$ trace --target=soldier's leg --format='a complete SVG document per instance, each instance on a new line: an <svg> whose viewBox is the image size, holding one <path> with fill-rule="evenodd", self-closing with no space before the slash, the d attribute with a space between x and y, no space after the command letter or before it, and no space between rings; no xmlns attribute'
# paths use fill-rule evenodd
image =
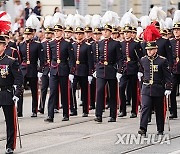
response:
<svg viewBox="0 0 180 154"><path fill-rule="evenodd" d="M159 132L163 132L164 130L164 96L160 97L153 97L153 101L154 103L156 116L157 130Z"/></svg>
<svg viewBox="0 0 180 154"><path fill-rule="evenodd" d="M132 94L132 89L130 81L127 83L126 92L126 104L128 105L132 104L129 102L131 102Z"/></svg>
<svg viewBox="0 0 180 154"><path fill-rule="evenodd" d="M98 78L96 80L96 93L97 91L96 96L97 96L96 99L96 117L101 117L102 119L102 114L105 98L105 86L107 82L106 79Z"/></svg>
<svg viewBox="0 0 180 154"><path fill-rule="evenodd" d="M129 79L128 79L127 75L123 75L120 80L119 86L120 100L120 114L122 114L122 116L126 116L126 98L125 91L127 83Z"/></svg>
<svg viewBox="0 0 180 154"><path fill-rule="evenodd" d="M44 113L45 104L47 93L48 88L49 84L49 76L47 75L43 75L41 79L42 84L41 87L41 94L40 98L39 111L42 113Z"/></svg>
<svg viewBox="0 0 180 154"><path fill-rule="evenodd" d="M16 116L16 110L15 105L5 105L7 106L2 106L5 117L6 124L7 136L7 140L6 149L8 148L12 148L10 149L14 150L16 146L17 127L16 120L17 117Z"/></svg>
<svg viewBox="0 0 180 154"><path fill-rule="evenodd" d="M89 99L88 98L90 94L87 94L91 92L87 90L89 90L88 85L89 87L88 82L88 77L80 77L79 83L81 88L82 99L83 103L83 113L88 114L89 112L89 102L88 104Z"/></svg>
<svg viewBox="0 0 180 154"><path fill-rule="evenodd" d="M54 118L54 109L56 97L58 84L58 76L57 76L51 75L53 76L50 76L49 82L50 90L50 94L48 102L48 115L49 117Z"/></svg>
<svg viewBox="0 0 180 154"><path fill-rule="evenodd" d="M115 79L111 79L113 80L108 80L109 87L110 93L110 105L109 103L110 107L110 117L114 118L115 120L117 116L117 87L118 89L117 84L117 80Z"/></svg>
<svg viewBox="0 0 180 154"><path fill-rule="evenodd" d="M178 75L174 75L174 73L172 79L173 86L172 91L170 96L171 102L171 106L170 110L171 116L172 118L176 118L177 116L177 106L176 93L177 87L178 81L177 83L178 77Z"/></svg>
<svg viewBox="0 0 180 154"><path fill-rule="evenodd" d="M152 97L146 95L142 95L142 106L141 110L140 123L140 129L142 129L146 131L147 131L148 119L149 114L150 114L152 103Z"/></svg>
<svg viewBox="0 0 180 154"><path fill-rule="evenodd" d="M90 109L95 109L95 100L96 86L96 78L93 77L92 81L90 85L90 101L91 99L90 104Z"/></svg>
<svg viewBox="0 0 180 154"><path fill-rule="evenodd" d="M61 100L63 108L63 117L65 117L69 118L69 104L70 98L68 98L69 94L69 89L70 91L69 87L69 83L68 76L64 77L60 77L60 86L61 96Z"/></svg>
<svg viewBox="0 0 180 154"><path fill-rule="evenodd" d="M77 115L77 105L76 92L78 80L78 77L76 76L74 76L73 83L71 83L70 90L70 107L72 117L73 115Z"/></svg>
<svg viewBox="0 0 180 154"><path fill-rule="evenodd" d="M62 101L61 103L59 97L61 92L60 89L60 84L58 84L56 92L56 96L55 99L56 97L55 102L54 109L56 112L56 113L60 112L58 111L60 108L60 102L61 104L61 108L62 106Z"/></svg>
<svg viewBox="0 0 180 154"><path fill-rule="evenodd" d="M130 78L131 87L132 95L132 108L131 113L133 113L137 115L138 111L138 99L137 101L138 95L137 97L138 93L137 88L138 88L137 83L138 85L138 80L137 75L131 75Z"/></svg>
<svg viewBox="0 0 180 154"><path fill-rule="evenodd" d="M32 94L32 113L37 113L38 103L38 77L32 77L27 79L29 80L29 81Z"/></svg>

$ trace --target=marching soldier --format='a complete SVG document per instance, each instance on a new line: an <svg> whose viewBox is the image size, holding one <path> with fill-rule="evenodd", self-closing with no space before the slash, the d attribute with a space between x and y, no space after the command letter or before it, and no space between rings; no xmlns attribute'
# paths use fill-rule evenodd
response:
<svg viewBox="0 0 180 154"><path fill-rule="evenodd" d="M170 114L171 112L170 118L177 118L177 106L176 93L177 85L180 84L180 21L179 23L175 23L173 27L173 33L175 38L170 40L172 46L173 56L173 65L172 74L173 72L172 77L173 87L171 95L171 103Z"/></svg>
<svg viewBox="0 0 180 154"><path fill-rule="evenodd" d="M22 71L24 79L25 80L29 81L30 86L32 95L32 113L31 117L37 117L38 103L38 64L38 60L40 60L40 66L42 66L43 59L43 55L41 43L33 40L33 29L29 27L27 27L24 32L25 36L25 41L20 44L19 48L21 57L22 57L22 62L20 68Z"/></svg>
<svg viewBox="0 0 180 154"><path fill-rule="evenodd" d="M93 36L94 42L92 44L92 48L94 60L94 67L96 71L96 65L98 64L99 60L99 42L101 38L102 33L100 28L94 28L93 32ZM95 105L96 91L96 75L95 73L91 83L91 99L90 106L90 110L95 109Z"/></svg>
<svg viewBox="0 0 180 154"><path fill-rule="evenodd" d="M1 99L0 103L0 107L2 107L4 114L6 123L7 133L7 139L6 150L5 154L13 154L16 144L16 132L17 134L16 121L17 117L16 116L16 111L15 104L19 99L20 95L22 94L22 90L23 78L22 73L19 68L19 64L17 60L5 54L4 52L6 48L6 42L4 37L2 36L0 36L0 73L1 71L0 78L0 99ZM13 86L13 85L17 85L16 86L15 92Z"/></svg>
<svg viewBox="0 0 180 154"><path fill-rule="evenodd" d="M70 41L63 38L63 29L62 25L58 24L54 26L54 30L55 38L54 40L50 42L51 60L50 75L50 79L49 83L50 87L50 94L48 104L48 117L43 121L48 122L53 122L54 120L54 109L56 94L57 88L60 84L61 100L63 108L63 117L62 121L68 121L69 119L69 106L70 104L69 99L70 101L69 94L70 96L69 80L72 81L74 76L74 63L75 65L74 56L74 51L72 45ZM69 79L68 78L69 75Z"/></svg>
<svg viewBox="0 0 180 154"><path fill-rule="evenodd" d="M130 118L134 118L137 117L138 107L138 103L137 96L138 98L137 87L138 82L137 78L138 68L138 62L140 57L141 59L142 55L142 50L139 42L135 40L132 39L132 27L128 25L127 24L124 28L124 35L125 39L121 44L122 47L123 61L122 76L119 84L120 88L120 110L119 117L127 116L126 115L126 98L125 91L127 86L127 82L129 84L130 82L131 86L132 103L132 107L131 114Z"/></svg>
<svg viewBox="0 0 180 154"><path fill-rule="evenodd" d="M73 111L71 115L77 115L77 104L76 95L75 97L77 86L77 84L78 82L81 88L82 101L83 109L83 113L82 117L88 117L89 111L89 88L88 81L90 85L92 80L93 66L93 55L92 51L91 44L87 43L85 39L84 38L84 29L81 27L76 27L75 32L76 42L73 43L74 53L76 63L75 68L75 74L73 82L73 95L71 101L73 101L74 102L70 104L74 104Z"/></svg>
<svg viewBox="0 0 180 154"><path fill-rule="evenodd" d="M152 42L147 42L146 45L147 55L142 58L141 59L141 64L143 71L143 83L141 92L142 96L142 103L140 123L140 128L138 132L138 133L142 135L146 135L147 130L148 118L151 113L151 109L153 104L155 105L156 116L157 126L158 135L163 135L164 127L164 95L168 96L171 92L171 75L167 59L157 54L158 50L158 47L155 41L150 41Z"/></svg>
<svg viewBox="0 0 180 154"><path fill-rule="evenodd" d="M102 122L102 117L103 107L105 99L105 90L107 82L109 84L110 100L110 118L108 122L116 122L117 106L117 78L118 80L121 78L117 74L117 65L121 66L120 63L122 57L121 56L121 47L119 42L114 40L111 38L112 32L112 26L108 24L107 23L104 27L104 28L102 33L104 37L104 39L99 42L99 61L97 65L96 66L96 75L97 73L96 86L97 95L96 102L96 116L95 121L100 122Z"/></svg>
<svg viewBox="0 0 180 154"><path fill-rule="evenodd" d="M49 73L51 62L50 47L50 43L52 39L52 36L54 32L53 33L53 28L48 27L48 28L45 29L45 39L43 43L42 41L43 54L44 52L43 57L44 55L43 60L43 71L42 73L38 73L38 74L41 79L42 84L41 91L40 102L39 109L38 111L42 114L44 114L45 103L46 99L47 92L49 85ZM58 89L57 90L58 92Z"/></svg>

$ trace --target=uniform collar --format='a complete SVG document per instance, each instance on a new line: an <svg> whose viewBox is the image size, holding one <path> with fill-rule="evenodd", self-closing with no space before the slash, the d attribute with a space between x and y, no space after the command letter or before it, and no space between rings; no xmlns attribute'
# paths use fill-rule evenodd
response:
<svg viewBox="0 0 180 154"><path fill-rule="evenodd" d="M110 41L111 37L107 38L104 38L104 41Z"/></svg>
<svg viewBox="0 0 180 154"><path fill-rule="evenodd" d="M32 38L31 40L26 40L25 42L27 43L31 43L32 42Z"/></svg>
<svg viewBox="0 0 180 154"><path fill-rule="evenodd" d="M147 56L148 59L152 61L153 60L155 60L158 56L158 54L155 54L157 55L150 57L151 56Z"/></svg>

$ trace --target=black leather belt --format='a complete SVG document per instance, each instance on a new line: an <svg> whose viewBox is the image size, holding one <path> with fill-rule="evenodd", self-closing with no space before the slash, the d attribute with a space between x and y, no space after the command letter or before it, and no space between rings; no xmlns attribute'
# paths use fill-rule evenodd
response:
<svg viewBox="0 0 180 154"><path fill-rule="evenodd" d="M0 87L0 91L4 91L8 89L11 89L13 87L11 86L2 86L4 87Z"/></svg>

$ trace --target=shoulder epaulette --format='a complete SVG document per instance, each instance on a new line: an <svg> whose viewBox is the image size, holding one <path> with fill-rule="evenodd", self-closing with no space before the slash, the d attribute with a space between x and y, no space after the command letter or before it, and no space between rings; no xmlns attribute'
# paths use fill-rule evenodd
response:
<svg viewBox="0 0 180 154"><path fill-rule="evenodd" d="M12 57L7 55L8 58L14 60L16 59Z"/></svg>
<svg viewBox="0 0 180 154"><path fill-rule="evenodd" d="M134 39L134 41L138 43L139 41L140 40Z"/></svg>
<svg viewBox="0 0 180 154"><path fill-rule="evenodd" d="M69 39L65 39L65 41L70 42L70 40Z"/></svg>
<svg viewBox="0 0 180 154"><path fill-rule="evenodd" d="M167 58L164 57L159 55L160 58L165 59Z"/></svg>
<svg viewBox="0 0 180 154"><path fill-rule="evenodd" d="M88 45L92 45L90 43L86 42L84 42Z"/></svg>
<svg viewBox="0 0 180 154"><path fill-rule="evenodd" d="M33 42L39 43L41 42L36 40Z"/></svg>
<svg viewBox="0 0 180 154"><path fill-rule="evenodd" d="M10 47L12 50L18 50L16 48Z"/></svg>

